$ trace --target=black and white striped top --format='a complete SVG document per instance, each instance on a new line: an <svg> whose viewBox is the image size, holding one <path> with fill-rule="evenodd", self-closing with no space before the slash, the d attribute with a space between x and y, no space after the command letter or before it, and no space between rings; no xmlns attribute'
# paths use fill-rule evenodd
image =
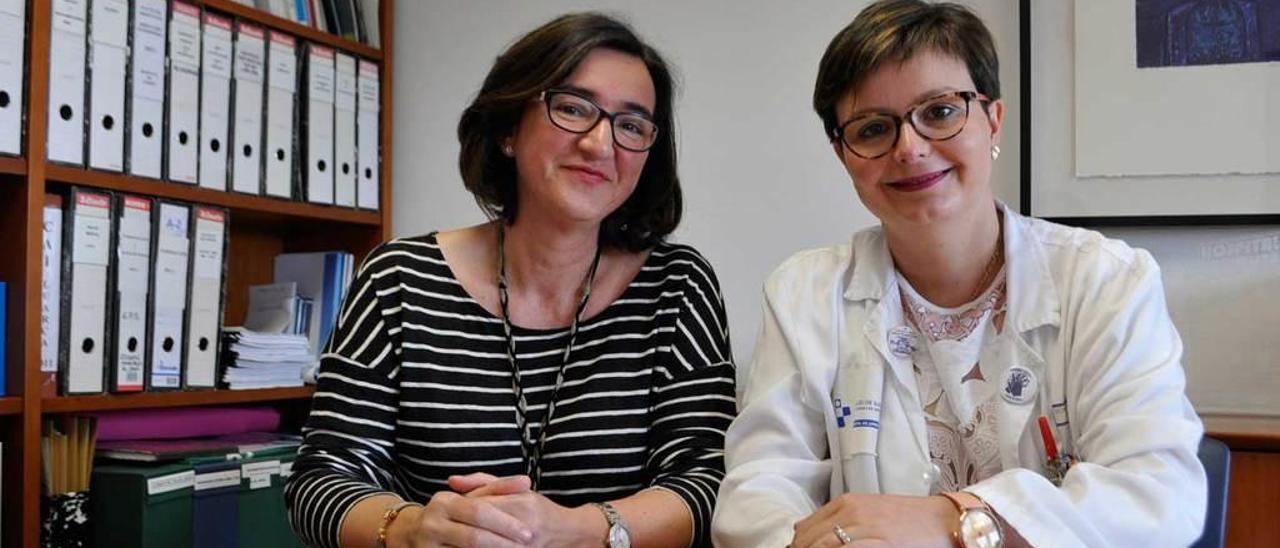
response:
<svg viewBox="0 0 1280 548"><path fill-rule="evenodd" d="M322 362L303 444L284 492L294 528L310 544L336 547L341 521L353 504L365 497L389 491L421 503L446 486L447 476L481 471L500 476L524 473L502 320L486 311L458 283L432 235L387 242L371 254L355 279ZM689 246L661 244L653 250L640 272L614 303L581 325L545 444L540 492L566 507L621 498L650 487L670 489L687 504L693 516L694 545L709 545L710 520L722 475L724 434L735 412L734 373L724 307L717 279L707 261ZM513 327L532 425L540 429L569 329L536 330Z"/></svg>

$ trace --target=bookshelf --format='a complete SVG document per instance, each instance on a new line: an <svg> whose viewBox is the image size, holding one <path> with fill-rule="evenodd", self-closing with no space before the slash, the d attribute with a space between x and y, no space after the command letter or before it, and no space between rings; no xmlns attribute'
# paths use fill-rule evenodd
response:
<svg viewBox="0 0 1280 548"><path fill-rule="evenodd" d="M24 175L26 172L26 162L23 158L0 157L0 174L15 175Z"/></svg>
<svg viewBox="0 0 1280 548"><path fill-rule="evenodd" d="M202 4L207 8L226 14L257 22L264 26L288 32L296 37L335 48L373 60L383 59L382 50L357 41L348 39L329 33L243 5L231 0L203 0Z"/></svg>
<svg viewBox="0 0 1280 548"><path fill-rule="evenodd" d="M6 397L0 397L0 442L4 442L2 469L3 524L0 545L11 547L37 547L40 541L41 463L40 442L42 418L52 415L116 410L247 404L275 406L284 412L287 424L295 424L308 410L312 387L234 391L216 390L41 398L39 394L42 217L45 193L76 185L224 207L230 209L230 235L227 260L225 322L230 326L244 321L248 286L272 281L272 258L279 252L347 250L359 259L390 236L390 214L392 147L392 57L394 0L380 0L380 48L333 35L227 0L189 0L205 9L331 47L379 63L381 83L380 135L380 210L376 212L282 200L268 197L207 190L192 186L50 163L45 160L52 0L31 0L27 7L27 113L23 141L25 157L0 157L0 279L8 283Z"/></svg>
<svg viewBox="0 0 1280 548"><path fill-rule="evenodd" d="M43 402L43 412L48 413L72 413L130 409L145 409L150 408L259 403L270 402L285 402L309 399L314 392L313 387L244 390L211 390L203 391L147 392L135 394L110 394L48 398Z"/></svg>
<svg viewBox="0 0 1280 548"><path fill-rule="evenodd" d="M46 169L46 181L50 184L62 183L101 188L107 190L132 193L225 207L231 210L233 220L242 217L263 221L280 222L307 220L318 220L357 225L378 226L382 225L382 217L378 212L366 211L323 205L318 205L269 197L206 189L187 184L173 183L75 167L49 165Z"/></svg>

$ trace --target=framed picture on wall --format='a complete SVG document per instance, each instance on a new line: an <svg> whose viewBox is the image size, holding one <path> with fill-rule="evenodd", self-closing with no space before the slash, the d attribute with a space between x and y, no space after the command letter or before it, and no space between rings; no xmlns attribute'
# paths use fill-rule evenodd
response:
<svg viewBox="0 0 1280 548"><path fill-rule="evenodd" d="M1167 225L1280 223L1280 2L1265 0L1076 0L1045 2L1021 0L1022 172L1021 212L1076 225Z"/></svg>

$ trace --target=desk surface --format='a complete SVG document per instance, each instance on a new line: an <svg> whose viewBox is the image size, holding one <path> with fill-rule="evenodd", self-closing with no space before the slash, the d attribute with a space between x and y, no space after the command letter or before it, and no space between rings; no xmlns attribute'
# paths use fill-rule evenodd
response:
<svg viewBox="0 0 1280 548"><path fill-rule="evenodd" d="M1221 415L1203 415L1206 434L1224 442L1233 450L1275 452L1280 452L1280 417Z"/></svg>

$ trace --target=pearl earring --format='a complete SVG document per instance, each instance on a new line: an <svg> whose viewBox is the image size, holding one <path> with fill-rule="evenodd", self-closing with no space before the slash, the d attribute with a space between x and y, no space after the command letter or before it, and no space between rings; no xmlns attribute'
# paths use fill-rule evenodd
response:
<svg viewBox="0 0 1280 548"><path fill-rule="evenodd" d="M991 154L993 160L998 159L1001 151L999 145L992 145Z"/></svg>

